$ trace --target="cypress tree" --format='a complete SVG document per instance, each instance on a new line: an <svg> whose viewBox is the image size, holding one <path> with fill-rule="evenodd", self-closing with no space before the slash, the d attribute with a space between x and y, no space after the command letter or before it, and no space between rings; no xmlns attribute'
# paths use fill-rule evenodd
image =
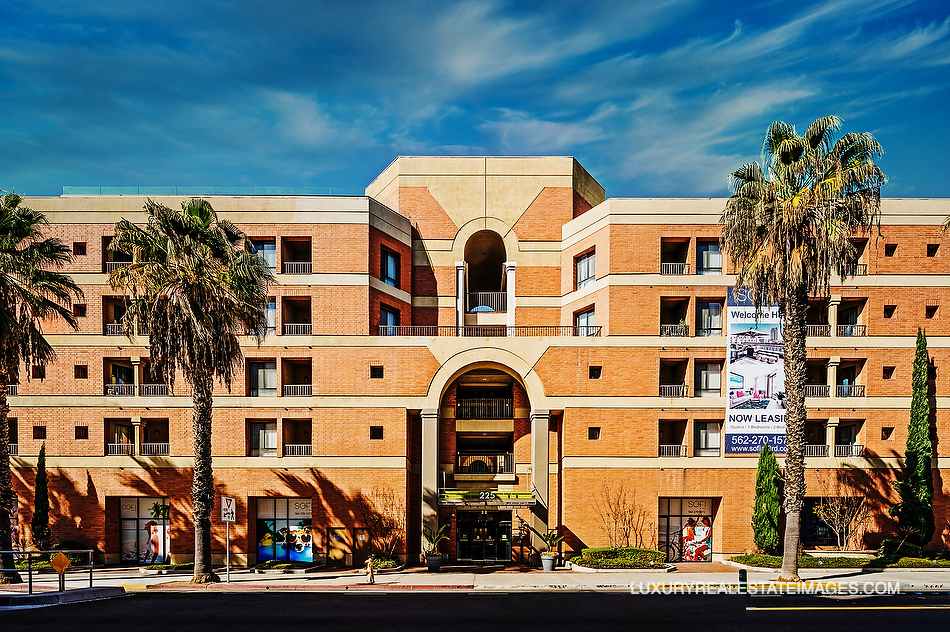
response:
<svg viewBox="0 0 950 632"><path fill-rule="evenodd" d="M778 524L780 513L780 497L778 483L780 479L777 460L768 445L763 445L759 456L755 490L755 501L752 522L754 543L759 550L772 555L778 550L780 539L778 528Z"/></svg>
<svg viewBox="0 0 950 632"><path fill-rule="evenodd" d="M43 549L49 549L51 538L51 532L49 524L49 518L50 506L48 494L48 480L46 466L45 443L43 443L39 452L34 493L34 509L31 524L32 539L34 546Z"/></svg>
<svg viewBox="0 0 950 632"><path fill-rule="evenodd" d="M928 373L929 359L925 333L918 327L917 344L912 376L912 397L903 471L903 479L895 484L901 500L890 508L890 514L897 517L900 529L907 540L922 546L930 541L935 531L935 521L933 511L934 490L932 472L933 449L930 432L930 403L928 389Z"/></svg>

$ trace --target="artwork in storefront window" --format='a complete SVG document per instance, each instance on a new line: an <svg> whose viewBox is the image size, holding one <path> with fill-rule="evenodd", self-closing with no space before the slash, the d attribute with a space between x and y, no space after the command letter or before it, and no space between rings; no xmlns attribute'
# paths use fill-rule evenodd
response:
<svg viewBox="0 0 950 632"><path fill-rule="evenodd" d="M166 498L121 498L120 503L121 533L121 562L144 565L166 564L171 562L170 516L170 507Z"/></svg>
<svg viewBox="0 0 950 632"><path fill-rule="evenodd" d="M712 533L710 519L704 516L698 521L694 518L689 518L682 532L682 553L684 561L710 561L711 549L710 543Z"/></svg>
<svg viewBox="0 0 950 632"><path fill-rule="evenodd" d="M258 542L257 553L259 562L275 560L298 562L313 562L313 540L311 512L311 499L276 498L278 499L258 499L257 538Z"/></svg>

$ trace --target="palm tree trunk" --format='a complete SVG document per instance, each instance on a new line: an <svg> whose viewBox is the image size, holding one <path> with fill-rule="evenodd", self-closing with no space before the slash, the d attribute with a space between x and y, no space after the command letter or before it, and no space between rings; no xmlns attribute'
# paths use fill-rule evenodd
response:
<svg viewBox="0 0 950 632"><path fill-rule="evenodd" d="M212 449L211 428L213 404L212 392L213 382L210 373L205 373L193 381L193 423L194 445L194 467L192 491L195 538L195 557L193 583L200 584L219 582L219 577L213 572L211 557L211 514L214 508L215 494L212 466Z"/></svg>
<svg viewBox="0 0 950 632"><path fill-rule="evenodd" d="M783 505L786 515L782 564L779 581L801 581L798 572L798 547L800 535L800 520L805 490L804 471L804 433L807 414L805 406L804 389L807 356L805 318L808 297L805 289L801 286L782 307L785 355L784 359L786 400L786 449Z"/></svg>
<svg viewBox="0 0 950 632"><path fill-rule="evenodd" d="M9 372L0 364L0 551L11 551L13 546L10 516L14 515L15 510L10 463L9 445L10 441L8 413L9 415L8 392ZM0 584L22 583L22 577L14 570L0 571ZM10 554L1 554L0 559L0 568L7 569L14 569L14 556Z"/></svg>

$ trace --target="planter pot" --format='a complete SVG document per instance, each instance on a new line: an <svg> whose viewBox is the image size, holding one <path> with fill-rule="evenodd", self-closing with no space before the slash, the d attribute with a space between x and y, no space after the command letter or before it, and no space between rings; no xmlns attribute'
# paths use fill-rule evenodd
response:
<svg viewBox="0 0 950 632"><path fill-rule="evenodd" d="M427 567L429 572L437 572L440 570L442 562L442 555L440 554L429 555L425 555Z"/></svg>
<svg viewBox="0 0 950 632"><path fill-rule="evenodd" d="M557 555L541 555L542 569L545 571L554 571L557 559Z"/></svg>

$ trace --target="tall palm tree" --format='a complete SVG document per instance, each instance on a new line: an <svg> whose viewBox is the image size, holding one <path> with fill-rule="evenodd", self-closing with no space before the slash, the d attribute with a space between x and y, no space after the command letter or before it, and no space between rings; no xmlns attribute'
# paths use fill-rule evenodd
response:
<svg viewBox="0 0 950 632"><path fill-rule="evenodd" d="M274 280L261 257L251 253L249 238L231 222L218 218L210 203L198 198L182 203L180 212L148 199L145 205L147 223L144 229L124 219L116 224L111 249L131 255L133 262L110 273L111 287L128 291L128 307L122 323L130 336L140 325L147 324L152 368L158 378L173 388L177 369L192 386L194 461L192 493L195 530L195 562L193 584L219 581L211 566L211 519L215 498L211 452L212 393L215 377L230 389L233 372L243 358L238 336L252 332L260 342L266 327L267 284Z"/></svg>
<svg viewBox="0 0 950 632"><path fill-rule="evenodd" d="M54 358L54 350L43 336L42 321L60 318L76 329L76 321L71 310L72 299L82 297L82 292L70 277L56 270L73 258L70 249L56 238L43 238L42 229L48 222L43 214L21 205L21 197L13 193L2 196L0 207L0 551L11 551L13 543L9 516L15 511L9 452L9 385L17 383L21 363L29 376L33 366L44 366ZM18 583L22 580L15 571L5 571L0 574L0 583ZM0 555L0 567L10 569L14 567L13 555Z"/></svg>
<svg viewBox="0 0 950 632"><path fill-rule="evenodd" d="M856 250L851 240L858 233L869 233L880 214L880 188L887 180L874 161L883 153L880 144L868 133L849 133L834 141L840 125L839 118L832 116L818 119L800 136L788 122L773 122L764 139L762 164L748 163L731 174L732 194L722 216L721 243L736 269L736 285L750 289L758 305L777 305L783 317L787 414L784 505L786 521L781 579L788 581L799 581L797 556L804 491L804 429L806 418L804 388L807 356L805 318L809 296L828 296L831 275L843 278L854 271Z"/></svg>

